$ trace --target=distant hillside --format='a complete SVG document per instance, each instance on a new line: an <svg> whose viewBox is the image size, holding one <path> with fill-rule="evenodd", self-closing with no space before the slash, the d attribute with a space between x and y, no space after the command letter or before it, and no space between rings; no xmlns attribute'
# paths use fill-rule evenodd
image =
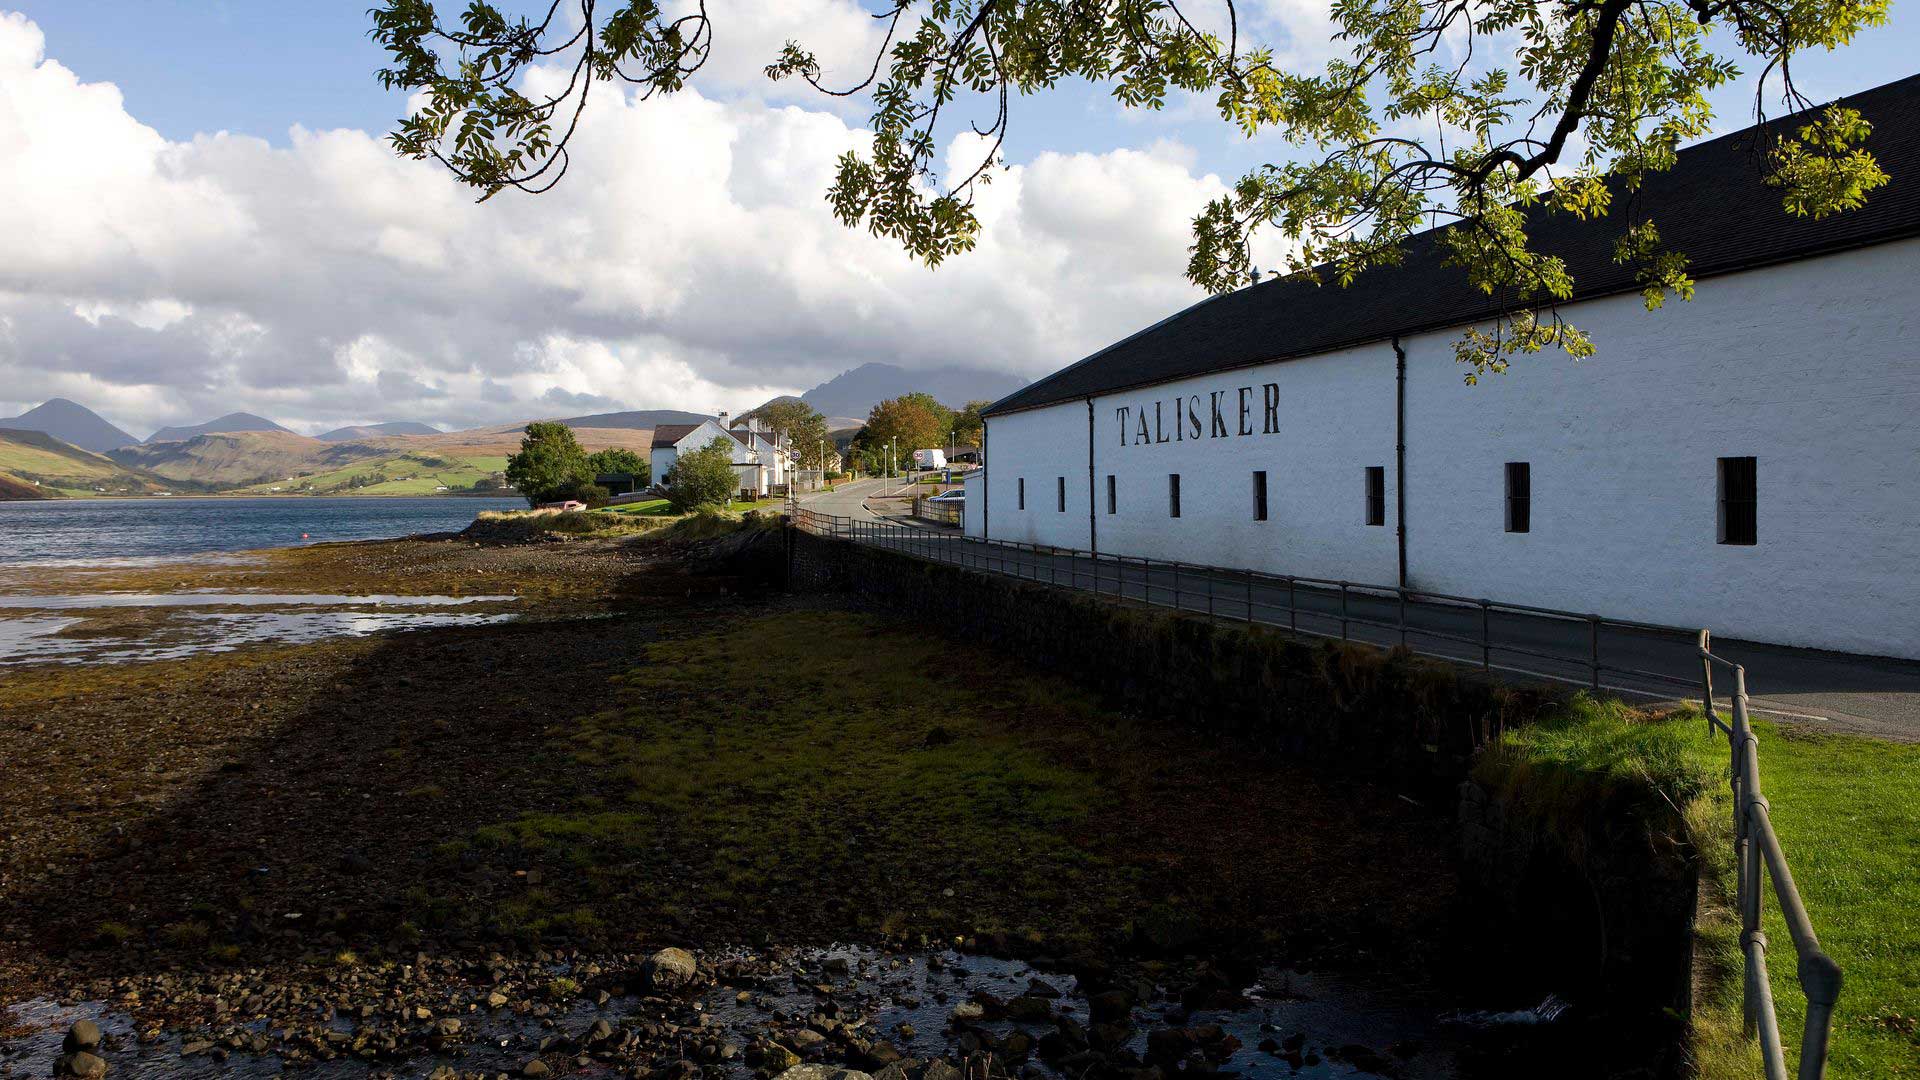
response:
<svg viewBox="0 0 1920 1080"><path fill-rule="evenodd" d="M153 433L145 442L149 444L190 440L200 435L248 432L277 432L292 435L291 431L272 421L256 415L242 412L234 412L205 423L188 427L167 427Z"/></svg>
<svg viewBox="0 0 1920 1080"><path fill-rule="evenodd" d="M111 424L89 409L67 399L54 398L18 417L0 419L0 428L42 432L81 449L100 452L140 442L137 438Z"/></svg>
<svg viewBox="0 0 1920 1080"><path fill-rule="evenodd" d="M947 367L911 371L891 364L869 363L846 372L802 394L801 399L826 416L864 419L876 403L917 390L932 394L938 401L957 409L971 400L996 400L1025 385L1027 380L1010 373L975 368Z"/></svg>
<svg viewBox="0 0 1920 1080"><path fill-rule="evenodd" d="M299 472L338 468L358 460L385 456L389 451L362 443L328 443L282 430L228 432L198 435L181 441L165 440L117 450L110 456L124 466L145 470L174 481L221 488L243 486L289 477Z"/></svg>
<svg viewBox="0 0 1920 1080"><path fill-rule="evenodd" d="M523 434L519 427L414 435L383 434L376 437L330 442L286 432L238 432L201 435L188 440L146 444L118 449L112 456L119 464L151 473L167 482L209 490L283 493L386 494L432 494L442 489L463 490L504 470L506 457L517 451ZM645 453L650 445L651 429L575 428L577 437L588 451L618 446Z"/></svg>
<svg viewBox="0 0 1920 1080"><path fill-rule="evenodd" d="M0 498L46 498L72 494L141 494L164 489L169 486L158 477L128 468L108 458L79 448L40 431L0 429Z"/></svg>
<svg viewBox="0 0 1920 1080"><path fill-rule="evenodd" d="M667 424L696 424L711 417L705 414L673 410L640 410L587 415L563 419L559 421L576 429L584 428L607 429L650 429Z"/></svg>
<svg viewBox="0 0 1920 1080"><path fill-rule="evenodd" d="M361 440L393 435L405 436L442 434L439 428L413 421L398 421L375 424L343 427L314 436L322 442L339 442Z"/></svg>

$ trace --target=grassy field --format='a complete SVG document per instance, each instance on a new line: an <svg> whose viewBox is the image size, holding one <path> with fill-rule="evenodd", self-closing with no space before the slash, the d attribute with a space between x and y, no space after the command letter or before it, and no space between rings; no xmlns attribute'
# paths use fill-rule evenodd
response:
<svg viewBox="0 0 1920 1080"><path fill-rule="evenodd" d="M648 516L674 516L675 512L666 499L653 499L603 508L602 512ZM777 510L786 504L785 498L772 498L756 501L746 501L736 500L728 504L725 510L732 513L742 513L753 510Z"/></svg>
<svg viewBox="0 0 1920 1080"><path fill-rule="evenodd" d="M464 456L417 452L384 459L364 461L331 471L256 485L245 490L250 494L302 491L315 494L430 495L442 487L453 489L467 488L477 481L505 469L505 455ZM354 484L383 475L389 478L380 482Z"/></svg>
<svg viewBox="0 0 1920 1080"><path fill-rule="evenodd" d="M1920 746L1760 724L1762 788L1771 805L1772 818L1823 947L1844 969L1844 984L1833 1033L1830 1078L1920 1078ZM1770 945L1770 973L1785 1039L1796 1047L1804 1013L1790 939L1770 895L1765 928Z"/></svg>
<svg viewBox="0 0 1920 1080"><path fill-rule="evenodd" d="M1846 978L1834 1025L1828 1076L1841 1080L1920 1077L1920 747L1760 723L1761 784L1778 834L1823 947L1842 966ZM1618 706L1578 702L1571 724L1542 726L1509 738L1550 784L1554 768L1624 783L1649 779L1688 808L1688 820L1707 857L1710 886L1700 918L1697 956L1707 977L1696 1005L1698 1070L1705 1080L1727 1080L1758 1075L1758 1050L1741 1036L1739 922L1732 908L1731 798L1725 783L1728 760L1724 737L1709 735L1700 714L1689 710L1649 722ZM1805 1014L1790 936L1770 891L1764 904L1770 978L1784 1040L1796 1051Z"/></svg>

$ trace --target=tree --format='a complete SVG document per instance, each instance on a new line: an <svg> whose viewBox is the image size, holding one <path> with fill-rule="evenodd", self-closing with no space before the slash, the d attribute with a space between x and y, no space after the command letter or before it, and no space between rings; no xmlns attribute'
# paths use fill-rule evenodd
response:
<svg viewBox="0 0 1920 1080"><path fill-rule="evenodd" d="M783 398L765 404L747 415L757 418L773 430L786 436L798 457L800 468L821 469L823 444L830 444L825 418L813 407L796 398Z"/></svg>
<svg viewBox="0 0 1920 1080"><path fill-rule="evenodd" d="M731 438L716 438L705 447L679 456L666 475L665 482L668 500L672 508L683 513L702 507L724 507L740 487L739 477L733 466Z"/></svg>
<svg viewBox="0 0 1920 1080"><path fill-rule="evenodd" d="M633 476L637 486L644 487L648 482L649 464L634 451L623 448L608 448L590 454L587 459L589 468L595 476L615 474L627 474Z"/></svg>
<svg viewBox="0 0 1920 1080"><path fill-rule="evenodd" d="M964 408L954 416L952 431L955 445L979 447L985 427L980 412L993 402L985 400L968 401Z"/></svg>
<svg viewBox="0 0 1920 1080"><path fill-rule="evenodd" d="M914 392L875 405L856 441L880 451L892 444L897 448L896 463L907 460L915 449L945 447L954 414L926 393Z"/></svg>
<svg viewBox="0 0 1920 1080"><path fill-rule="evenodd" d="M1764 120L1770 102L1804 109L1791 64L1803 50L1836 48L1887 18L1887 0L1330 0L1339 54L1316 72L1285 63L1266 45L1245 39L1234 0L888 0L877 13L888 32L864 78L850 87L827 86L815 55L791 40L765 70L835 96L871 95L871 152L847 151L826 196L839 220L891 239L931 266L976 244L973 191L994 177L1016 100L1076 80L1106 87L1125 106L1159 109L1172 92L1211 94L1218 116L1250 136L1272 131L1297 148L1297 159L1258 166L1195 217L1188 278L1216 292L1251 280L1253 233L1270 227L1287 241L1286 269L1303 279L1348 285L1366 268L1395 262L1411 232L1444 221L1450 262L1501 305L1491 330L1467 332L1456 346L1470 382L1516 355L1555 346L1576 357L1592 353L1591 341L1557 311L1575 285L1561 260L1532 250L1528 228L1543 215L1601 216L1712 124L1709 94L1738 75L1737 57L1753 58L1763 73L1752 113ZM553 0L541 21L507 18L491 0L468 0L459 19L442 22L430 0L380 0L370 34L393 61L377 78L421 103L392 135L399 153L437 161L488 199L503 190L547 191L565 175L571 139L595 84L634 85L640 98L682 90L708 57L713 31L704 3L675 18L649 0L570 0L578 13L564 18ZM1831 107L1770 131L1755 151L1788 212L1818 217L1857 207L1888 178L1865 147L1871 129L1854 109ZM1637 266L1647 308L1693 293L1685 253L1663 248L1658 223L1628 210L1617 239L1617 258ZM944 183L937 170L943 138L962 127L968 108L985 149ZM537 63L570 65L570 75L553 95L523 96L521 77Z"/></svg>
<svg viewBox="0 0 1920 1080"><path fill-rule="evenodd" d="M571 497L579 489L593 485L594 475L587 458L570 427L556 422L535 422L528 424L519 452L509 457L506 468L506 479L527 498L530 506Z"/></svg>

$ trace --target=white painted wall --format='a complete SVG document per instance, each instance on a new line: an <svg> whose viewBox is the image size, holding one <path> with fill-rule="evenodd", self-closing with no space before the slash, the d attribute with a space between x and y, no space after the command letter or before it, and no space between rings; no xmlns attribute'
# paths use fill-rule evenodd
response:
<svg viewBox="0 0 1920 1080"><path fill-rule="evenodd" d="M1084 549L1089 548L1087 461L1087 403L1079 401L995 418L989 442L990 467L987 479L988 535L994 539ZM1061 511L1057 495L1059 482L1064 476L1066 487L1066 509ZM1020 509L1020 485L1025 482L1025 510Z"/></svg>
<svg viewBox="0 0 1920 1080"><path fill-rule="evenodd" d="M964 535L982 538L985 534L985 496L986 474L984 469L973 469L963 474L961 479L966 498L963 508L962 523Z"/></svg>
<svg viewBox="0 0 1920 1080"><path fill-rule="evenodd" d="M1600 355L1576 364L1543 356L1527 360L1508 375L1467 388L1450 353L1451 334L1426 335L1409 342L1408 520L1411 573L1419 586L1712 629L1717 635L1878 654L1920 656L1920 272L1920 241L1905 241L1703 282L1695 299L1648 314L1634 296L1580 304L1571 316L1596 339ZM1717 457L1757 457L1759 541L1752 547L1716 544ZM1532 532L1510 535L1501 529L1502 464L1532 462Z"/></svg>
<svg viewBox="0 0 1920 1080"><path fill-rule="evenodd" d="M1567 317L1593 335L1600 354L1582 363L1543 353L1469 388L1451 350L1457 330L1407 339L1407 520L1410 582L1439 591L1711 629L1720 636L1920 658L1920 315L1920 241L1906 241L1704 281L1696 299L1647 314L1632 295L1568 306ZM1088 536L1085 401L990 418L990 536L1110 552L1379 583L1395 580L1394 353L1386 343L1187 380L1095 399L1095 537ZM1759 544L1745 548L1716 543L1716 458L1758 457ZM1532 464L1532 532L1504 532L1504 463ZM1163 442L1121 445L1116 408L1151 408L1161 401ZM1211 394L1224 391L1225 423L1238 431L1238 388L1252 388L1252 435L1211 436ZM1364 466L1386 466L1386 525L1363 525ZM1171 438L1172 399L1198 397L1203 438ZM1268 471L1269 521L1252 520L1251 470ZM1263 432L1263 383L1277 386L1278 432ZM1182 518L1168 518L1167 473L1182 475ZM1054 477L1068 477L1069 513L1055 509ZM1118 513L1105 512L1106 474L1117 477ZM1016 481L1027 478L1027 510L1016 510Z"/></svg>

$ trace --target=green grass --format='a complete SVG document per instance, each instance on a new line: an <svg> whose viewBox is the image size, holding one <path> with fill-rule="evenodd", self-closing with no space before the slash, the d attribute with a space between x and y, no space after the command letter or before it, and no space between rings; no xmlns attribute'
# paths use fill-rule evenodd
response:
<svg viewBox="0 0 1920 1080"><path fill-rule="evenodd" d="M606 507L603 512L657 517L678 516L666 499L653 499ZM787 500L783 498L772 498L755 501L734 500L722 509L727 513L743 513L754 510L776 510L784 507Z"/></svg>
<svg viewBox="0 0 1920 1080"><path fill-rule="evenodd" d="M1761 784L1778 835L1823 947L1843 968L1845 981L1834 1024L1828 1076L1841 1080L1920 1076L1920 747L1756 722L1760 742ZM1615 702L1595 702L1581 697L1560 717L1509 735L1479 766L1485 776L1507 772L1547 797L1573 805L1599 805L1609 790L1648 782L1686 808L1686 819L1706 862L1708 884L1699 921L1695 957L1702 973L1695 1017L1696 1074L1709 1080L1757 1075L1758 1049L1741 1035L1739 921L1729 902L1733 878L1727 744L1722 736L1708 735L1703 717L1691 710L1649 718ZM1763 925L1770 945L1769 974L1784 1040L1796 1051L1804 1021L1804 998L1797 981L1791 940L1769 885Z"/></svg>
<svg viewBox="0 0 1920 1080"><path fill-rule="evenodd" d="M1823 948L1843 967L1844 983L1835 1022L1828 1076L1838 1078L1920 1077L1920 746L1857 737L1811 733L1795 728L1759 723L1762 792L1769 798L1771 817ZM1797 1048L1805 1005L1794 977L1793 950L1778 908L1769 895L1765 928L1772 952L1769 967L1785 1040Z"/></svg>

